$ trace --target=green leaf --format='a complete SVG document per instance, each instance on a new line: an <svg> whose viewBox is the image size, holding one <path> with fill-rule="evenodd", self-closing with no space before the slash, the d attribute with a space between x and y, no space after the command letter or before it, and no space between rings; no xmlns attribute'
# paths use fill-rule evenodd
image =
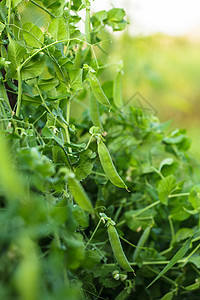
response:
<svg viewBox="0 0 200 300"><path fill-rule="evenodd" d="M108 18L108 14L105 10L101 10L103 11L100 11L94 14L93 17L94 17L99 20L97 21L101 21L100 22Z"/></svg>
<svg viewBox="0 0 200 300"><path fill-rule="evenodd" d="M148 288L153 284L169 270L181 259L183 258L183 257L187 252L190 246L190 244L194 236L193 234L187 241L186 241L180 249L174 256L161 272L159 274L147 287Z"/></svg>
<svg viewBox="0 0 200 300"><path fill-rule="evenodd" d="M15 79L17 79L17 75L16 77L17 72L16 71L17 69L20 65L23 60L25 53L26 55L26 51L25 47L24 47L16 41L12 39L9 45L8 46L8 60L11 62L10 67L11 74L9 75L11 76Z"/></svg>
<svg viewBox="0 0 200 300"><path fill-rule="evenodd" d="M55 145L52 147L53 161L57 164L66 166L70 168L69 161L66 155L66 154L62 148L58 146Z"/></svg>
<svg viewBox="0 0 200 300"><path fill-rule="evenodd" d="M25 80L32 78L38 77L43 71L45 67L46 58L45 55L41 54L37 54L29 60L25 66L23 66L22 71L22 79Z"/></svg>
<svg viewBox="0 0 200 300"><path fill-rule="evenodd" d="M82 264L81 266L86 269L89 269L90 270L94 268L94 266L98 264L102 258L102 257L98 251L94 249L92 250L90 250L86 251L86 254L85 259Z"/></svg>
<svg viewBox="0 0 200 300"><path fill-rule="evenodd" d="M5 26L1 21L0 24L0 33L4 30Z"/></svg>
<svg viewBox="0 0 200 300"><path fill-rule="evenodd" d="M21 0L12 0L12 4L14 8L15 7L21 2L23 1Z"/></svg>
<svg viewBox="0 0 200 300"><path fill-rule="evenodd" d="M195 290L200 289L200 278L198 278L194 284L184 287L183 288L188 291L192 291Z"/></svg>
<svg viewBox="0 0 200 300"><path fill-rule="evenodd" d="M192 256L188 261L192 263L199 269L200 269L200 256L197 254L196 254Z"/></svg>
<svg viewBox="0 0 200 300"><path fill-rule="evenodd" d="M82 79L82 69L77 69L79 70L72 70L68 71L69 76L70 80L70 87L73 91L77 92L79 90L83 88Z"/></svg>
<svg viewBox="0 0 200 300"><path fill-rule="evenodd" d="M64 19L62 18L55 18L50 24L48 29L49 31L49 32L56 41L63 40L68 38L68 34L67 25Z"/></svg>
<svg viewBox="0 0 200 300"><path fill-rule="evenodd" d="M63 142L60 138L53 134L53 133L48 127L44 127L42 130L42 133L44 137L51 139L55 139L55 140L59 145L63 147Z"/></svg>
<svg viewBox="0 0 200 300"><path fill-rule="evenodd" d="M192 205L195 210L200 208L200 185L196 185L194 186L193 186L190 192L189 199L189 201Z"/></svg>
<svg viewBox="0 0 200 300"><path fill-rule="evenodd" d="M77 205L73 207L73 215L76 221L78 222L79 226L84 227L88 227L89 223L89 215L79 206Z"/></svg>
<svg viewBox="0 0 200 300"><path fill-rule="evenodd" d="M156 213L156 211L152 209L150 209L147 211L142 212L142 208L141 210L132 210L125 212L124 216L126 221L127 226L132 230L135 231L139 228L143 230L145 230L147 227L152 225L154 217L155 217Z"/></svg>
<svg viewBox="0 0 200 300"><path fill-rule="evenodd" d="M41 48L42 45L44 41L44 35L40 28L37 27L37 26L30 22L26 22L25 24L24 22L22 29L23 27L23 34L25 41L29 46L37 48Z"/></svg>
<svg viewBox="0 0 200 300"><path fill-rule="evenodd" d="M182 228L178 230L175 235L175 238L174 238L176 242L179 242L190 237L190 236L194 234L194 230L189 228Z"/></svg>
<svg viewBox="0 0 200 300"><path fill-rule="evenodd" d="M111 22L120 22L125 16L126 15L124 9L116 8L112 8L114 9L109 10L107 14L108 14L108 20Z"/></svg>
<svg viewBox="0 0 200 300"><path fill-rule="evenodd" d="M165 159L160 163L159 170L164 176L167 176L171 174L174 174L177 169L179 165L177 161L176 163L172 158L167 158Z"/></svg>
<svg viewBox="0 0 200 300"><path fill-rule="evenodd" d="M43 91L48 91L54 88L59 84L59 80L55 78L50 78L52 79L39 79L38 82L38 87Z"/></svg>
<svg viewBox="0 0 200 300"><path fill-rule="evenodd" d="M174 295L174 294L173 290L172 292L169 292L163 296L160 300L172 300Z"/></svg>
<svg viewBox="0 0 200 300"><path fill-rule="evenodd" d="M169 204L168 203L168 195L175 189L176 185L177 185L175 176L172 174L160 180L158 187L159 198L161 202L165 205Z"/></svg>
<svg viewBox="0 0 200 300"><path fill-rule="evenodd" d="M75 173L78 180L80 181L86 178L91 172L92 171L96 155L89 149L86 150L80 153L80 156L78 162L75 167L74 170Z"/></svg>

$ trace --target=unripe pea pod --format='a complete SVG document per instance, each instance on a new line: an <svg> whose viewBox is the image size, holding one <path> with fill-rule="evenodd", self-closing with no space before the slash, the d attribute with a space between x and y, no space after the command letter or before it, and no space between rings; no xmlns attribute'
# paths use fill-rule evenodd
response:
<svg viewBox="0 0 200 300"><path fill-rule="evenodd" d="M139 248L136 248L134 252L133 259L134 261L137 260L138 257L141 250L141 247L143 247L147 240L149 236L151 228L151 226L150 226L146 228L142 234L138 242L137 247Z"/></svg>
<svg viewBox="0 0 200 300"><path fill-rule="evenodd" d="M97 77L90 71L89 74L89 79L90 85L94 95L98 101L99 102L104 105L110 108L111 108L111 105L108 99L102 89L99 81Z"/></svg>
<svg viewBox="0 0 200 300"><path fill-rule="evenodd" d="M91 42L90 33L91 29L90 26L90 9L86 7L86 11L85 26L85 30L86 42L90 43Z"/></svg>
<svg viewBox="0 0 200 300"><path fill-rule="evenodd" d="M116 77L114 81L113 90L113 99L116 106L120 108L123 106L122 89L121 77L122 73L121 71L118 71Z"/></svg>
<svg viewBox="0 0 200 300"><path fill-rule="evenodd" d="M108 233L109 239L111 246L112 249L116 260L122 269L123 269L128 272L133 272L134 274L134 271L131 266L124 253L119 238L118 234L114 226L114 225L109 224L108 227Z"/></svg>
<svg viewBox="0 0 200 300"><path fill-rule="evenodd" d="M127 290L126 288L120 292L117 296L116 298L115 296L115 300L126 300L130 294Z"/></svg>
<svg viewBox="0 0 200 300"><path fill-rule="evenodd" d="M75 177L73 174L68 176L68 186L71 193L75 201L80 207L86 211L91 213L94 209L93 205L92 205L91 201L87 195L85 191L80 183Z"/></svg>
<svg viewBox="0 0 200 300"><path fill-rule="evenodd" d="M128 191L128 188L122 179L119 175L113 163L112 159L108 150L106 146L103 142L101 138L98 142L98 152L101 164L103 168L105 173L109 179L114 185L118 187L127 189Z"/></svg>
<svg viewBox="0 0 200 300"><path fill-rule="evenodd" d="M103 129L100 118L99 109L98 103L92 92L91 91L89 99L90 115L92 122L95 127L99 127L99 128Z"/></svg>

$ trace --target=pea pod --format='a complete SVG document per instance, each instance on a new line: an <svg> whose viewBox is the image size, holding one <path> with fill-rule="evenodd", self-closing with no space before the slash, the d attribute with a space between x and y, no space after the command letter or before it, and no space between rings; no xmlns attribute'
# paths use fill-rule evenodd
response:
<svg viewBox="0 0 200 300"><path fill-rule="evenodd" d="M122 179L119 175L112 161L112 159L108 150L106 146L101 139L98 143L98 152L101 164L104 170L104 171L109 179L114 185L118 187L127 189L128 191L128 188Z"/></svg>
<svg viewBox="0 0 200 300"><path fill-rule="evenodd" d="M134 252L133 258L134 262L138 257L141 250L141 247L143 247L147 240L149 236L151 228L151 226L150 226L146 228L142 234L138 242L137 247L139 248L136 248Z"/></svg>
<svg viewBox="0 0 200 300"><path fill-rule="evenodd" d="M85 191L80 183L75 177L76 176L69 176L68 179L68 186L71 193L76 203L83 209L88 212L92 212L94 208L90 200Z"/></svg>
<svg viewBox="0 0 200 300"><path fill-rule="evenodd" d="M85 30L86 42L90 43L91 42L90 33L91 30L90 25L90 9L88 8L86 8L86 12L85 25Z"/></svg>
<svg viewBox="0 0 200 300"><path fill-rule="evenodd" d="M98 103L92 92L90 94L89 103L90 111L90 115L93 125L102 129L103 129L100 118Z"/></svg>
<svg viewBox="0 0 200 300"><path fill-rule="evenodd" d="M108 227L108 234L110 243L116 260L122 269L126 270L128 272L134 272L123 251L119 237L117 232L114 226L114 225L109 224Z"/></svg>
<svg viewBox="0 0 200 300"><path fill-rule="evenodd" d="M99 102L104 105L110 108L111 108L111 105L108 99L102 89L99 81L97 77L91 72L89 72L89 80L91 88L94 94L94 95L98 101Z"/></svg>
<svg viewBox="0 0 200 300"><path fill-rule="evenodd" d="M123 106L122 89L121 77L122 73L121 71L118 71L116 77L114 81L113 90L113 99L116 106L120 108Z"/></svg>
<svg viewBox="0 0 200 300"><path fill-rule="evenodd" d="M115 299L116 300L126 300L129 296L130 294L126 288L120 292Z"/></svg>

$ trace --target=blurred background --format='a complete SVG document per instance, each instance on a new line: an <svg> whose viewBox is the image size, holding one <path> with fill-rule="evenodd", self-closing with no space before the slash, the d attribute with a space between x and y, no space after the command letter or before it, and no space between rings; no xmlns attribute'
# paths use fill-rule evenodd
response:
<svg viewBox="0 0 200 300"><path fill-rule="evenodd" d="M126 102L133 97L130 101L135 101L134 93L138 93L139 101L142 105L151 104L161 121L171 120L171 129L177 128L186 128L189 136L192 138L191 152L200 160L200 154L199 147L200 107L199 103L200 99L200 0L194 0L109 0L95 0L92 4L92 11L107 10L113 7L120 7L125 9L129 23L126 30L122 33L116 32L112 37L114 40L110 47L109 52L112 57L112 62L117 62L122 59L124 63L123 90L123 95Z"/></svg>

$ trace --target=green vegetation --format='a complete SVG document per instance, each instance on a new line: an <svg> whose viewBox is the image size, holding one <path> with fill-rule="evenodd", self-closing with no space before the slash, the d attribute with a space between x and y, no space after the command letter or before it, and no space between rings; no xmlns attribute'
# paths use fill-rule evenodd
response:
<svg viewBox="0 0 200 300"><path fill-rule="evenodd" d="M200 42L191 42L185 37L169 37L161 34L145 37L132 37L127 34L123 34L112 46L112 56L116 61L123 59L124 65L123 88L123 93L124 99L128 100L136 92L140 92L148 102L154 106L158 113L158 115L162 121L172 120L171 128L181 127L185 128L187 126L188 133L192 138L191 152L200 160L198 136L199 118L199 96L200 92L199 79L199 60ZM131 104L136 104L133 98Z"/></svg>
<svg viewBox="0 0 200 300"><path fill-rule="evenodd" d="M109 49L107 25L114 31L121 31L126 27L125 12L119 8L98 12L91 17L89 0L59 1L46 0L38 1L3 0L0 4L0 67L1 71L0 86L0 226L1 230L0 249L0 299L40 300L57 299L83 300L106 299L114 300L133 299L199 299L200 259L200 189L196 163L189 154L190 140L183 129L169 130L169 122L161 123L154 113L132 105L126 105L122 96L121 83L123 71L122 61L106 63L105 58ZM78 26L80 19L79 11L85 11L85 32L81 33ZM41 16L37 23L32 14L36 10Z"/></svg>

